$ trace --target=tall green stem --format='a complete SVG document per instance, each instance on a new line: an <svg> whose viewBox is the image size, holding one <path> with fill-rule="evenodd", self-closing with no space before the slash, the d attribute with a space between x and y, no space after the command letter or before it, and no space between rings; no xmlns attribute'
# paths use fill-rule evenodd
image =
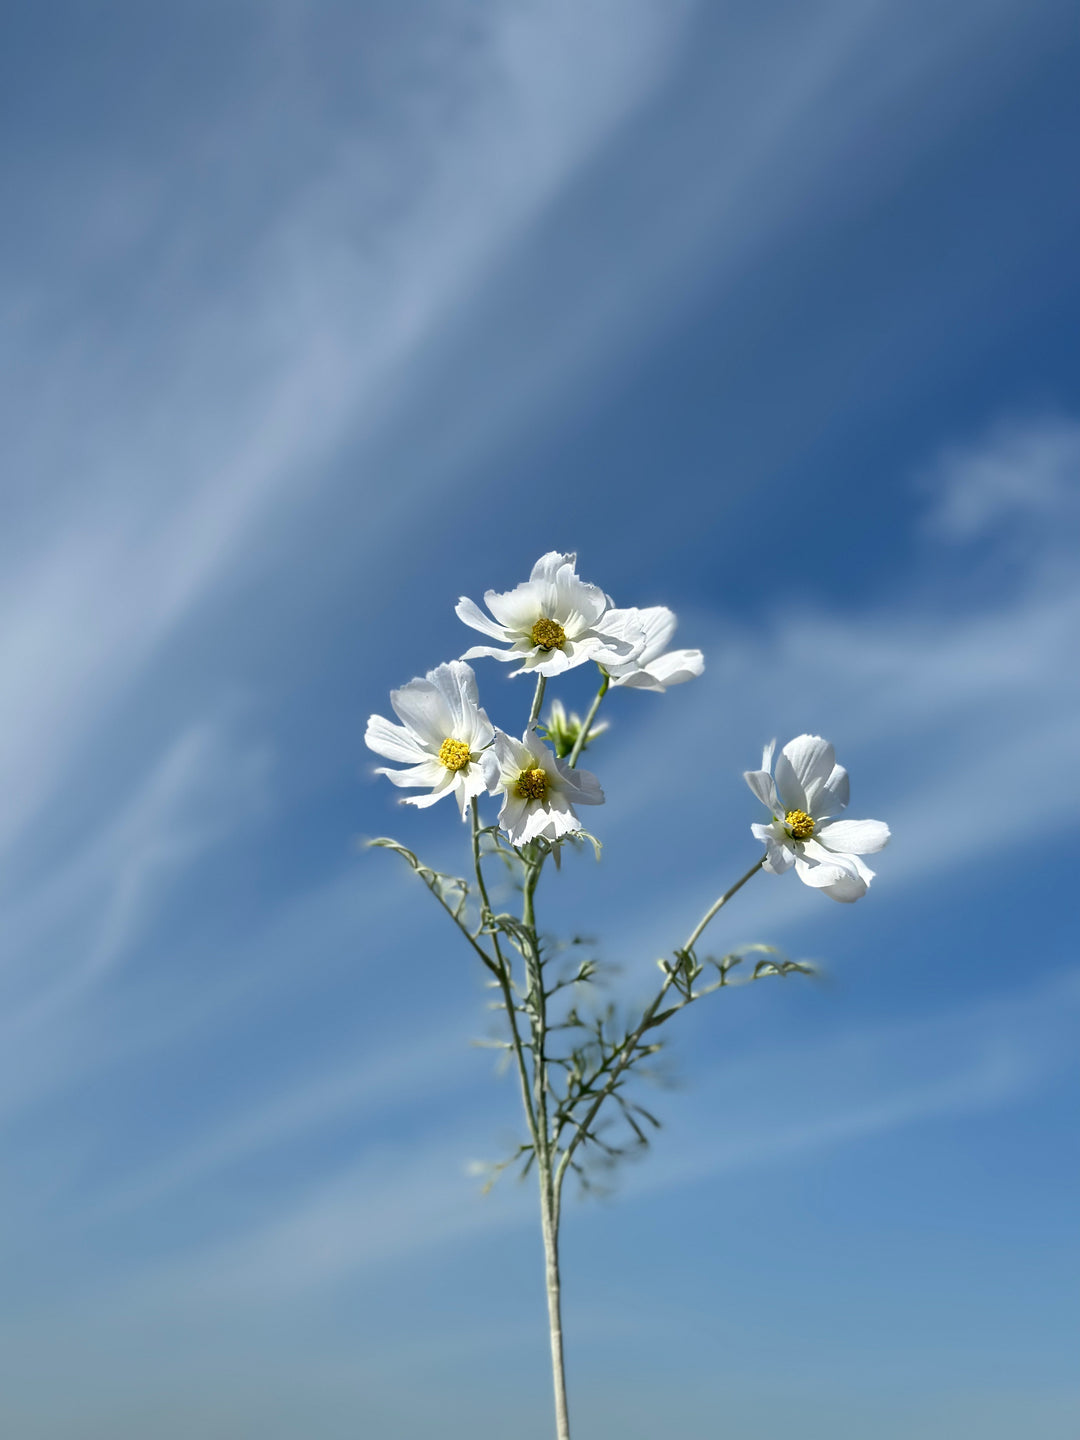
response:
<svg viewBox="0 0 1080 1440"><path fill-rule="evenodd" d="M498 932L492 927L491 932L497 964L496 976L507 1014L512 1044L520 1080L523 1104L535 1155L538 1159L540 1146L536 1114L533 1107L525 1055L517 1021L517 1007L513 991L512 976L509 964L501 948ZM480 827L476 799L471 804L472 818L472 842L474 869L482 904L481 918L484 925L490 924L492 914L488 892L483 873L480 843Z"/></svg>
<svg viewBox="0 0 1080 1440"><path fill-rule="evenodd" d="M542 674L537 676L537 684L528 723L530 728L538 721L546 687L546 679Z"/></svg>
<svg viewBox="0 0 1080 1440"><path fill-rule="evenodd" d="M584 721L569 756L568 762L569 768L574 768L587 741L588 735L610 683L610 677L606 672L602 672L601 684Z"/></svg>
<svg viewBox="0 0 1080 1440"><path fill-rule="evenodd" d="M532 1003L533 1031L532 1043L534 1074L533 1104L536 1116L537 1147L536 1151L548 1311L557 1440L570 1440L561 1310L561 1282L559 1260L559 1208L548 1105L547 1014L543 970L535 913L535 894L545 856L534 853L527 863L523 894L522 921L527 933L529 953L526 958Z"/></svg>

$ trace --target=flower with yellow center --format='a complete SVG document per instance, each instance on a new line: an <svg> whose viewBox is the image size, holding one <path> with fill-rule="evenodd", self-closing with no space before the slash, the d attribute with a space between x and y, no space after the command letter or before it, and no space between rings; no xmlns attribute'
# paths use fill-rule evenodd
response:
<svg viewBox="0 0 1080 1440"><path fill-rule="evenodd" d="M537 561L528 580L505 594L487 590L484 597L490 616L465 596L460 599L455 611L462 621L499 644L472 647L463 655L466 660L483 656L519 663L514 675L533 671L548 678L593 659L606 668L635 660L646 640L637 611L615 609L611 600L602 590L581 580L576 571L576 555L550 552Z"/></svg>
<svg viewBox="0 0 1080 1440"><path fill-rule="evenodd" d="M839 901L852 902L866 893L874 873L860 857L881 850L890 838L889 829L882 821L837 819L849 800L849 786L847 770L835 763L834 748L819 736L801 735L784 746L773 767L775 741L765 748L761 770L744 773L749 786L771 813L771 822L752 824L752 833L766 845L765 870L779 874L793 866L801 881Z"/></svg>
<svg viewBox="0 0 1080 1440"><path fill-rule="evenodd" d="M521 771L514 787L515 794L520 798L529 801L537 800L542 801L546 798L548 785L546 772L541 768L535 766Z"/></svg>
<svg viewBox="0 0 1080 1440"><path fill-rule="evenodd" d="M582 828L574 809L574 805L603 803L604 796L596 777L587 771L572 769L540 741L534 731L528 729L520 742L496 728L493 744L484 754L482 761L490 792L504 795L498 822L514 845L520 846L537 839L557 840Z"/></svg>
<svg viewBox="0 0 1080 1440"><path fill-rule="evenodd" d="M531 636L534 645L543 650L564 649L566 642L566 634L562 625L557 622L545 617L541 617L532 625Z"/></svg>
<svg viewBox="0 0 1080 1440"><path fill-rule="evenodd" d="M495 732L479 702L474 671L461 660L435 667L424 679L415 679L391 694L391 704L403 724L398 726L376 714L369 718L365 743L379 754L407 765L405 769L384 767L379 770L396 786L426 788L427 794L406 797L406 802L424 808L453 793L464 818L468 805L488 787L480 760Z"/></svg>
<svg viewBox="0 0 1080 1440"><path fill-rule="evenodd" d="M459 771L467 766L472 758L469 746L466 742L447 736L443 741L438 754L439 760L446 769L455 772Z"/></svg>

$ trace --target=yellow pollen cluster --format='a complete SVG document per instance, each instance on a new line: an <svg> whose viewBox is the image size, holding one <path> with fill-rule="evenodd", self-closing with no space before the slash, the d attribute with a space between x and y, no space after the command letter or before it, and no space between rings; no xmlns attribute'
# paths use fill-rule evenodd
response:
<svg viewBox="0 0 1080 1440"><path fill-rule="evenodd" d="M444 767L452 772L460 771L468 765L471 757L468 745L464 742L447 736L442 743L438 758Z"/></svg>
<svg viewBox="0 0 1080 1440"><path fill-rule="evenodd" d="M785 818L785 823L792 837L797 840L806 840L814 834L815 822L807 813L801 810L796 809L787 811Z"/></svg>
<svg viewBox="0 0 1080 1440"><path fill-rule="evenodd" d="M542 800L546 797L547 789L547 777L545 771L540 768L531 768L520 773L515 787L517 795L521 798L528 800Z"/></svg>
<svg viewBox="0 0 1080 1440"><path fill-rule="evenodd" d="M531 632L531 637L534 644L544 650L562 649L567 641L564 629L558 622L542 617L535 622Z"/></svg>

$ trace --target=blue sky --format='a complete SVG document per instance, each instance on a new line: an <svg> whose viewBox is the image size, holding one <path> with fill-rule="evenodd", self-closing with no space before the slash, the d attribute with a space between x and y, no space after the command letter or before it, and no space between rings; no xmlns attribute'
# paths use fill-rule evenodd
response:
<svg viewBox="0 0 1080 1440"><path fill-rule="evenodd" d="M16 8L1 56L0 348L5 525L0 533L0 794L3 1431L24 1440L548 1436L548 1378L533 1195L508 1183L482 1199L468 1162L498 1156L517 1132L513 1088L493 1076L480 975L391 856L361 852L358 837L389 831L456 867L462 832L446 806L416 815L372 776L362 728L389 690L472 643L452 612L456 596L512 587L545 549L577 549L582 573L626 604L670 603L706 675L664 697L621 692L593 763L609 798L593 822L606 850L543 882L551 926L597 934L632 996L713 895L754 860L755 803L740 778L772 735L826 733L853 775L852 813L888 819L895 834L867 899L843 908L785 878L760 877L737 899L716 944L768 939L823 963L823 979L738 990L684 1017L655 1153L623 1173L615 1198L569 1206L565 1238L571 1396L581 1435L908 1440L1073 1440L1080 1420L1076 1330L1080 975L1072 907L1080 535L1078 47L1073 6L1053 0L693 4L679 0L131 5ZM517 725L525 696L494 662L478 662L483 697L496 724Z"/></svg>

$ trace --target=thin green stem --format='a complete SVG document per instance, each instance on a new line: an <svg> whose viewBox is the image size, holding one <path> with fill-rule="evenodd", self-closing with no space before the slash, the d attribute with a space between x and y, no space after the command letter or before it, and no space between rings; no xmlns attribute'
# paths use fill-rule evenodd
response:
<svg viewBox="0 0 1080 1440"><path fill-rule="evenodd" d="M528 861L523 890L522 922L529 935L529 955L525 957L529 980L532 1004L534 1101L539 1143L546 1159L549 1151L549 1132L547 1116L546 1033L546 1002L539 945L535 920L535 893L544 859L541 855Z"/></svg>
<svg viewBox="0 0 1080 1440"><path fill-rule="evenodd" d="M719 897L703 916L682 947L685 952L691 950L708 925L719 911L764 865L766 857L763 855L738 881Z"/></svg>
<svg viewBox="0 0 1080 1440"><path fill-rule="evenodd" d="M549 1123L548 1100L546 995L535 913L535 894L545 857L534 850L528 863L523 892L522 921L529 938L528 964L532 994L532 1018L534 1082L534 1100L537 1124L537 1164L545 1261L545 1277L548 1311L557 1440L570 1440L561 1312L561 1282L559 1262L559 1199L552 1162L552 1139Z"/></svg>
<svg viewBox="0 0 1080 1440"><path fill-rule="evenodd" d="M574 768L587 741L588 734L610 685L610 677L607 673L602 671L602 679L597 693L587 714L569 756L568 762L569 768Z"/></svg>
<svg viewBox="0 0 1080 1440"><path fill-rule="evenodd" d="M501 949L497 931L493 929L491 933L498 964L496 976L500 987L511 1033L511 1040L519 1075L523 1104L534 1148L534 1155L539 1153L539 1137L536 1117L531 1099L528 1072L517 1020L517 1008L513 993L511 969ZM490 923L492 914L486 883L483 874L480 841L480 827L476 799L472 803L472 845L475 874L482 904L481 918L484 923Z"/></svg>
<svg viewBox="0 0 1080 1440"><path fill-rule="evenodd" d="M546 677L541 674L537 676L537 683L527 727L531 728L538 721L543 701L546 684Z"/></svg>

